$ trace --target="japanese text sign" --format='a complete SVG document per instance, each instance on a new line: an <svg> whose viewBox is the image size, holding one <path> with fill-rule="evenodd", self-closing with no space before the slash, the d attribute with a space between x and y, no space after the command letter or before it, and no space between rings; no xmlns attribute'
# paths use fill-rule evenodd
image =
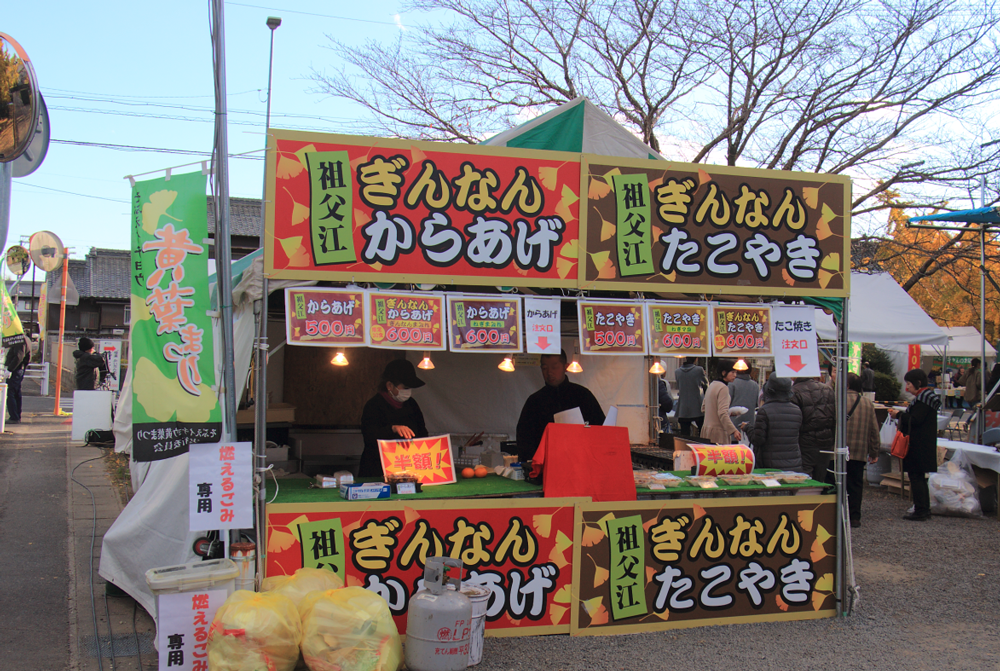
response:
<svg viewBox="0 0 1000 671"><path fill-rule="evenodd" d="M206 177L199 172L135 183L133 189L131 230L131 336L130 367L133 372L133 456L136 461L150 461L168 458L186 452L190 443L217 443L221 437L221 411L216 394L212 323L207 313L209 306L206 239L207 231Z"/></svg>
<svg viewBox="0 0 1000 671"><path fill-rule="evenodd" d="M768 357L772 355L771 329L771 308L767 306L715 305L712 309L712 325L713 347L715 356L743 356Z"/></svg>
<svg viewBox="0 0 1000 671"><path fill-rule="evenodd" d="M708 304L686 303L671 304L650 302L646 304L647 331L649 335L649 352L654 355L697 356L708 356L711 352L711 341L709 337L709 308Z"/></svg>
<svg viewBox="0 0 1000 671"><path fill-rule="evenodd" d="M252 444L248 442L192 445L189 454L189 527L191 531L200 531L222 529L245 529L253 526L252 453Z"/></svg>
<svg viewBox="0 0 1000 671"><path fill-rule="evenodd" d="M908 370L921 368L921 346L912 344L908 346Z"/></svg>
<svg viewBox="0 0 1000 671"><path fill-rule="evenodd" d="M560 319L561 301L557 299L526 298L524 300L526 352L534 354L545 354L558 355L561 351L561 324Z"/></svg>
<svg viewBox="0 0 1000 671"><path fill-rule="evenodd" d="M359 281L412 282L414 277L454 284L541 286L574 286L577 281L580 193L580 165L578 157L552 152L292 132L272 129L269 135L267 175L267 211L266 270L272 277Z"/></svg>
<svg viewBox="0 0 1000 671"><path fill-rule="evenodd" d="M749 447L740 444L730 445L712 445L690 444L689 446L693 454L695 466L697 470L696 475L718 476L723 475L746 475L752 473L755 465L755 454Z"/></svg>
<svg viewBox="0 0 1000 671"><path fill-rule="evenodd" d="M663 162L587 155L583 161L587 202L584 212L580 288L591 289L719 293L814 295L845 295L849 268L850 182L846 177Z"/></svg>
<svg viewBox="0 0 1000 671"><path fill-rule="evenodd" d="M358 290L318 289L320 288L285 288L286 316L286 337L288 345L299 345L333 347L364 346L366 334L363 305L364 291Z"/></svg>
<svg viewBox="0 0 1000 671"><path fill-rule="evenodd" d="M228 597L226 589L204 591L160 594L157 599L157 628L159 668L183 671L208 671L207 639L215 614Z"/></svg>
<svg viewBox="0 0 1000 671"><path fill-rule="evenodd" d="M775 374L782 377L816 377L820 376L819 357L816 332L815 308L811 306L772 306L772 340L775 359Z"/></svg>
<svg viewBox="0 0 1000 671"><path fill-rule="evenodd" d="M573 586L580 596L573 609L572 634L616 634L714 623L737 617L749 620L800 619L829 616L835 614L835 502L831 496L757 498L749 508L744 500L710 499L591 504L582 507L583 540L574 559L579 570Z"/></svg>
<svg viewBox="0 0 1000 671"><path fill-rule="evenodd" d="M109 374L106 382L107 388L113 391L120 390L121 378L122 340L115 340L100 340L97 344L97 350L100 355L104 357L109 370Z"/></svg>
<svg viewBox="0 0 1000 671"><path fill-rule="evenodd" d="M507 352L516 353L522 351L520 332L521 310L521 300L519 296L492 298L476 296L448 295L448 302L450 333L450 350L454 352Z"/></svg>
<svg viewBox="0 0 1000 671"><path fill-rule="evenodd" d="M637 303L612 303L585 301L578 301L578 311L581 352L588 354L646 354L646 336L643 326L643 306Z"/></svg>
<svg viewBox="0 0 1000 671"><path fill-rule="evenodd" d="M452 455L450 436L446 434L437 436L407 440L379 440L378 445L381 464L385 477L404 472L411 473L417 476L419 482L424 485L448 484L456 482L456 471Z"/></svg>
<svg viewBox="0 0 1000 671"><path fill-rule="evenodd" d="M375 348L406 350L440 351L447 348L446 336L444 295L425 293L396 293L372 291L366 294L366 320L369 330L369 346Z"/></svg>
<svg viewBox="0 0 1000 671"><path fill-rule="evenodd" d="M0 320L2 320L2 342L4 347L9 347L16 342L23 341L23 326L17 313L15 304L8 291L5 283L0 282Z"/></svg>
<svg viewBox="0 0 1000 671"><path fill-rule="evenodd" d="M584 499L542 499L395 501L327 504L317 503L304 512L301 505L269 504L267 511L268 547L266 576L290 575L304 565L343 566L346 586L363 586L386 599L401 635L405 633L409 600L422 586L423 569L429 556L460 558L466 568L464 583L490 589L486 612L486 630L514 635L533 633L568 633L570 614L575 503Z"/></svg>

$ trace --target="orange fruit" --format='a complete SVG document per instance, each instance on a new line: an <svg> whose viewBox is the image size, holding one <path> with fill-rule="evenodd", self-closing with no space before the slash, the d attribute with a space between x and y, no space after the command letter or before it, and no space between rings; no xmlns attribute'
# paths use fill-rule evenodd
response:
<svg viewBox="0 0 1000 671"><path fill-rule="evenodd" d="M474 473L476 477L480 477L481 478L486 477L488 473L488 469L483 465L478 465L475 469Z"/></svg>
<svg viewBox="0 0 1000 671"><path fill-rule="evenodd" d="M473 468L469 467L465 467L461 472L462 478L473 478L476 474Z"/></svg>

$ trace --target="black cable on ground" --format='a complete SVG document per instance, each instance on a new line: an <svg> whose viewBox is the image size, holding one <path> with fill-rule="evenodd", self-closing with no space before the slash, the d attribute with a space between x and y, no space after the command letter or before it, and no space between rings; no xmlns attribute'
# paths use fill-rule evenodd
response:
<svg viewBox="0 0 1000 671"><path fill-rule="evenodd" d="M108 601L108 596L105 588L104 598L109 634L109 650L111 654L112 670L116 669L116 658L114 650L114 639L112 623Z"/></svg>

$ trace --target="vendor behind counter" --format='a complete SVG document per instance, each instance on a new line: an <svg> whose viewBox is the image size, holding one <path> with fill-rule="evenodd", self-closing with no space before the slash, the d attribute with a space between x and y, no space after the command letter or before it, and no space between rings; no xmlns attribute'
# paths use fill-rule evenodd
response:
<svg viewBox="0 0 1000 671"><path fill-rule="evenodd" d="M360 461L358 477L383 477L378 448L378 440L395 440L428 437L423 415L417 403L412 397L412 390L424 386L425 382L418 378L412 363L404 359L394 359L386 365L378 385L378 391L364 406L361 419L361 426L364 446Z"/></svg>

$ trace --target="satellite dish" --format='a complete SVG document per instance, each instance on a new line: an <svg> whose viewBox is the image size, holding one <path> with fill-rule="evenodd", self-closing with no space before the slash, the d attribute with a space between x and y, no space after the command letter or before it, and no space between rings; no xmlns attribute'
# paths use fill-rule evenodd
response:
<svg viewBox="0 0 1000 671"><path fill-rule="evenodd" d="M0 62L4 63L5 71L4 84L0 89L0 162L10 162L19 157L28 147L35 135L40 112L38 100L38 84L31 62L23 48L12 38L4 33L0 33Z"/></svg>
<svg viewBox="0 0 1000 671"><path fill-rule="evenodd" d="M46 105L40 92L38 98L40 109L39 119L34 136L28 146L22 154L12 162L12 176L18 178L30 175L41 165L45 158L50 142L50 129L49 118Z"/></svg>
<svg viewBox="0 0 1000 671"><path fill-rule="evenodd" d="M60 239L55 234L48 231L41 231L31 235L29 243L29 256L38 268L47 272L55 270L61 266L65 254L64 247Z"/></svg>
<svg viewBox="0 0 1000 671"><path fill-rule="evenodd" d="M31 266L31 262L29 252L23 247L16 245L11 247L7 250L6 259L7 267L15 276L20 277L27 273Z"/></svg>

